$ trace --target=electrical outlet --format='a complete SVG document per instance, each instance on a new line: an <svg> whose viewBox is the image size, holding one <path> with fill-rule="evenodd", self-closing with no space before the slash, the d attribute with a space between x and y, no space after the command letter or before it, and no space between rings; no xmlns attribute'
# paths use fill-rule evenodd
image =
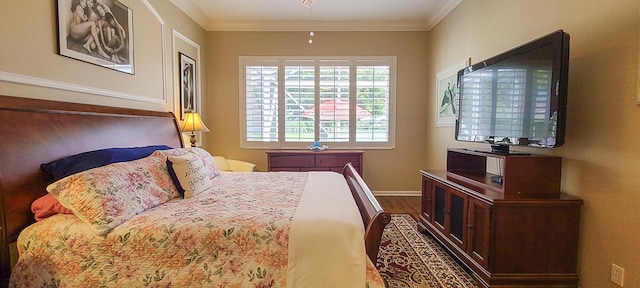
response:
<svg viewBox="0 0 640 288"><path fill-rule="evenodd" d="M611 281L621 287L623 287L624 279L624 268L612 263L611 266Z"/></svg>

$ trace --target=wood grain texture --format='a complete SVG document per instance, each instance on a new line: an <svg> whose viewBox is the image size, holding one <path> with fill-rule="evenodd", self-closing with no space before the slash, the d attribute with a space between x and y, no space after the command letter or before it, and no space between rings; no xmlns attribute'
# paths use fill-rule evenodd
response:
<svg viewBox="0 0 640 288"><path fill-rule="evenodd" d="M365 226L365 248L370 259L374 264L377 260L381 238L385 227L391 220L390 214L382 209L372 192L360 176L358 172L351 163L347 163L344 168L343 174L359 209Z"/></svg>
<svg viewBox="0 0 640 288"><path fill-rule="evenodd" d="M92 150L116 147L130 147L162 144L177 148L183 145L174 115L169 112L159 112L33 99L0 96L0 182L0 216L1 230L0 237L1 285L6 286L10 272L10 254L8 245L16 240L20 231L35 221L30 206L33 201L46 193L45 187L49 184L44 178L39 165L64 157Z"/></svg>

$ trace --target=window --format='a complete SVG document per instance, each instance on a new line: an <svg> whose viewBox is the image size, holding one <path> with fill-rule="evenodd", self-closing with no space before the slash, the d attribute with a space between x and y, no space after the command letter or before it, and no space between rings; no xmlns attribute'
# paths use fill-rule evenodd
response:
<svg viewBox="0 0 640 288"><path fill-rule="evenodd" d="M334 57L306 58L284 57L240 57L241 82L240 87L241 125L241 142L243 148L303 148L316 141L334 148L395 148L395 57L352 58Z"/></svg>

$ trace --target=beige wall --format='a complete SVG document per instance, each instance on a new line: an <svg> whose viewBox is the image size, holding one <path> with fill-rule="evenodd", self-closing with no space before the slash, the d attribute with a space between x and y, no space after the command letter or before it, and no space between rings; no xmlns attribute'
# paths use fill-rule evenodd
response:
<svg viewBox="0 0 640 288"><path fill-rule="evenodd" d="M4 1L0 14L0 95L6 95L178 112L176 84L176 58L178 51L186 53L201 64L203 117L211 132L204 134L205 147L213 153L255 162L263 171L266 167L264 151L239 149L238 88L238 55L394 55L398 57L397 108L397 144L394 150L366 150L364 179L377 191L415 191L420 189L419 169L444 169L446 148L467 146L453 140L453 127L436 128L434 110L435 75L439 71L468 57L476 62L559 28L571 33L571 56L567 136L565 146L551 151L535 149L531 152L559 155L564 159L562 186L564 191L586 200L582 212L579 269L582 287L615 287L608 281L611 262L625 267L625 287L640 287L640 234L636 231L639 223L640 185L640 129L640 106L635 104L638 61L639 8L637 0L602 1L598 0L465 0L430 32L317 32L312 46L307 45L307 32L206 32L166 0L149 0L164 23L165 80L157 71L163 60L153 56L162 40L159 34L141 35L159 28L156 16L140 1L122 0L135 9L136 54L150 51L148 57L136 57L136 75L128 75L56 55L55 1ZM117 95L142 96L142 100L101 95L95 91L72 92L79 88L100 88ZM31 84L17 84L9 80L17 76L22 81L33 80ZM43 79L46 85L56 84L57 88L42 87ZM162 95L162 86L166 87L166 101ZM140 91L140 84L152 85Z"/></svg>
<svg viewBox="0 0 640 288"><path fill-rule="evenodd" d="M209 114L206 120L207 125L212 131L204 135L210 145L206 146L212 153L253 162L263 171L267 170L265 150L240 149L239 106L239 56L397 56L397 119L396 148L389 150L365 150L364 159L364 178L374 191L420 191L420 181L418 170L424 165L426 139L425 126L428 121L424 110L428 99L426 82L427 52L426 32L328 32L316 31L313 45L307 44L308 32L209 32L207 42L209 94L211 99L206 108Z"/></svg>
<svg viewBox="0 0 640 288"><path fill-rule="evenodd" d="M179 102L174 95L178 95L175 75L178 52L182 52L200 61L205 61L204 54L197 55L195 46L205 46L205 31L167 0L122 0L121 2L133 10L134 18L134 52L135 74L131 75L58 55L57 46L56 14L57 8L56 1L18 1L4 1L0 15L0 95L24 97L153 110L178 112ZM175 37L174 31L185 37Z"/></svg>
<svg viewBox="0 0 640 288"><path fill-rule="evenodd" d="M568 112L565 146L552 151L535 149L532 153L551 154L563 157L562 189L567 193L583 198L579 255L579 271L582 288L617 287L609 281L612 262L625 268L625 287L640 287L640 234L637 229L640 224L640 176L640 130L637 126L640 121L640 105L635 105L638 70L639 1L635 0L602 1L598 0L498 0L468 1L463 2L429 33L429 91L433 90L435 72L470 56L474 63L558 29L563 29L571 35ZM433 122L427 126L427 138L425 166L429 168L443 168L445 164L444 152L447 147L464 146L459 142L452 141L453 128L436 128ZM427 111L433 111L433 101L427 101Z"/></svg>

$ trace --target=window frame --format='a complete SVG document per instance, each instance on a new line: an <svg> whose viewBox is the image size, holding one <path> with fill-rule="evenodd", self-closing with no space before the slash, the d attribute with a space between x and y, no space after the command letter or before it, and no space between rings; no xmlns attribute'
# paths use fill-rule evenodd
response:
<svg viewBox="0 0 640 288"><path fill-rule="evenodd" d="M244 149L305 149L314 142L285 142L285 128L285 96L284 75L286 66L295 66L295 62L308 64L312 63L316 72L315 87L315 99L319 101L319 72L320 66L327 66L336 65L349 66L350 74L350 84L349 95L350 111L355 111L355 106L357 102L357 66L389 66L389 98L388 141L356 141L356 121L354 113L350 113L349 127L349 142L322 142L321 145L327 145L332 149L394 149L396 133L396 105L397 57L392 56L274 56L239 56L239 127L240 147ZM246 98L246 66L278 66L278 141L271 142L255 141L247 141ZM319 124L319 116L316 118L316 131Z"/></svg>

